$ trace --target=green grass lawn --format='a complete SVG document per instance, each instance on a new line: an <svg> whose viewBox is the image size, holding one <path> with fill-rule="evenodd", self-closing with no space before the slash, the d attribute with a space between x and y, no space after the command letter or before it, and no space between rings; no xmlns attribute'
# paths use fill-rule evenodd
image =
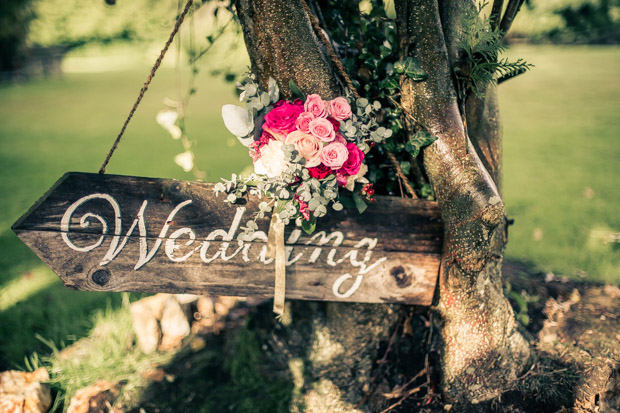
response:
<svg viewBox="0 0 620 413"><path fill-rule="evenodd" d="M506 257L530 262L542 270L593 281L620 283L620 242L606 242L610 237L620 235L620 47L556 47L515 47L509 55L524 58L536 66L531 72L500 85L500 100L505 134L504 157L505 200L509 216L515 218L515 224L511 229Z"/></svg>
<svg viewBox="0 0 620 413"><path fill-rule="evenodd" d="M61 346L86 335L92 326L90 319L97 310L109 304L113 307L120 306L120 295L69 291L56 277L10 230L10 226L66 171L97 172L137 95L149 70L146 61L143 67L99 73L69 73L60 77L33 80L22 84L0 86L0 191L2 195L0 213L0 369L23 364L24 356L35 351L46 353L50 349L34 336L37 334ZM128 128L122 142L107 169L107 173L186 179L194 179L173 162L174 155L183 152L183 147L155 122L155 114L164 107L163 98L177 98L176 75L173 69L161 68ZM219 114L222 104L235 103L234 86L205 74L198 78L198 92L191 104L187 119L188 136L195 141L195 161L199 168L207 172L207 180L217 180L221 176L228 177L250 163L247 152L225 128Z"/></svg>
<svg viewBox="0 0 620 413"><path fill-rule="evenodd" d="M536 65L532 72L499 86L505 134L505 198L509 215L517 220L511 230L507 257L530 262L542 270L593 281L620 283L620 243L604 243L604 238L620 232L620 189L618 168L620 159L620 48L548 47L518 47L509 52ZM71 73L55 78L34 80L21 84L0 86L0 242L0 369L24 366L23 358L35 352L48 355L50 348L37 335L61 347L88 334L104 308L114 311L124 311L121 295L70 291L11 233L10 226L25 211L66 171L96 172L135 98L149 69L147 63L136 67L97 73ZM163 68L156 77L108 168L108 173L193 179L173 163L173 156L182 151L181 145L155 123L155 114L164 107L163 98L177 98L176 78L173 69ZM188 134L195 142L196 165L208 173L207 180L213 181L239 171L249 163L246 151L225 129L220 117L220 106L236 101L231 84L200 74L197 94L189 107Z"/></svg>

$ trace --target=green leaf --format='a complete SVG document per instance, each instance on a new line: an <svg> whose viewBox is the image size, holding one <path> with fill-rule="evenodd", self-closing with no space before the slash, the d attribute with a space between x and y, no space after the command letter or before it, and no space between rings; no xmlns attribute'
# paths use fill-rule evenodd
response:
<svg viewBox="0 0 620 413"><path fill-rule="evenodd" d="M404 62L404 73L414 81L423 81L427 79L428 75L422 68L419 64L417 60L412 57L407 57Z"/></svg>
<svg viewBox="0 0 620 413"><path fill-rule="evenodd" d="M309 235L310 235L315 231L316 227L316 218L314 215L310 215L310 219L308 220L302 220L301 225L303 230Z"/></svg>
<svg viewBox="0 0 620 413"><path fill-rule="evenodd" d="M351 209L356 207L355 202L354 202L352 197L347 195L340 195L339 198L339 202L346 208Z"/></svg>
<svg viewBox="0 0 620 413"><path fill-rule="evenodd" d="M356 193L354 193L352 198L359 213L361 214L367 209L367 205L363 199Z"/></svg>
<svg viewBox="0 0 620 413"><path fill-rule="evenodd" d="M289 82L289 88L291 92L293 98L298 98L304 101L306 100L306 96L296 84L292 79Z"/></svg>

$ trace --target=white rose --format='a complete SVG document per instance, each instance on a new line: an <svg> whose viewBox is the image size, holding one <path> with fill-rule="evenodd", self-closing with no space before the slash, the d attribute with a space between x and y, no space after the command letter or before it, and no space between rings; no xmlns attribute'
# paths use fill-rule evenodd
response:
<svg viewBox="0 0 620 413"><path fill-rule="evenodd" d="M260 158L254 162L254 169L257 174L265 175L270 178L274 178L279 176L287 169L288 165L285 159L282 149L283 143L276 140L272 140L260 149Z"/></svg>

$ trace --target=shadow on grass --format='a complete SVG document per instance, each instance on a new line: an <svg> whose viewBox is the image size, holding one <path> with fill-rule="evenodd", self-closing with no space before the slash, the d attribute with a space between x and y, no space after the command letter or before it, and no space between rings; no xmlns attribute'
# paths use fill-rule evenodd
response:
<svg viewBox="0 0 620 413"><path fill-rule="evenodd" d="M230 329L223 331L220 335L210 334L198 336L206 341L207 347L194 351L191 344L185 347L166 365L161 367L166 373L165 378L158 382L152 382L143 392L140 398L129 411L137 413L142 411L155 412L239 412L246 413L289 412L293 396L294 386L290 377L281 373L274 373L264 369L263 348L255 332L246 325L236 331Z"/></svg>
<svg viewBox="0 0 620 413"><path fill-rule="evenodd" d="M29 272L34 267L41 265L41 261L26 245L22 243L12 231L8 230L0 233L0 290L12 281Z"/></svg>

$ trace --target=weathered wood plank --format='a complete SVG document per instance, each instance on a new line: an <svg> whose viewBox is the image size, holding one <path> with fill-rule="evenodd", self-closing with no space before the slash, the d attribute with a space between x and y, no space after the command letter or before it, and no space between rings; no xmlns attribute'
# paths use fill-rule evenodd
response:
<svg viewBox="0 0 620 413"><path fill-rule="evenodd" d="M212 184L159 179L76 173L68 173L12 227L18 236L49 265L70 288L99 291L179 292L269 296L273 294L274 266L265 256L268 219L260 220L255 240L241 245L235 240L240 228L257 211L260 200L250 198L245 205L230 206L215 196ZM367 302L399 302L430 305L439 266L442 228L437 205L430 202L378 196L363 215L350 210L333 213L318 222L316 234L309 236L291 225L286 234L288 260L286 298L297 299Z"/></svg>

